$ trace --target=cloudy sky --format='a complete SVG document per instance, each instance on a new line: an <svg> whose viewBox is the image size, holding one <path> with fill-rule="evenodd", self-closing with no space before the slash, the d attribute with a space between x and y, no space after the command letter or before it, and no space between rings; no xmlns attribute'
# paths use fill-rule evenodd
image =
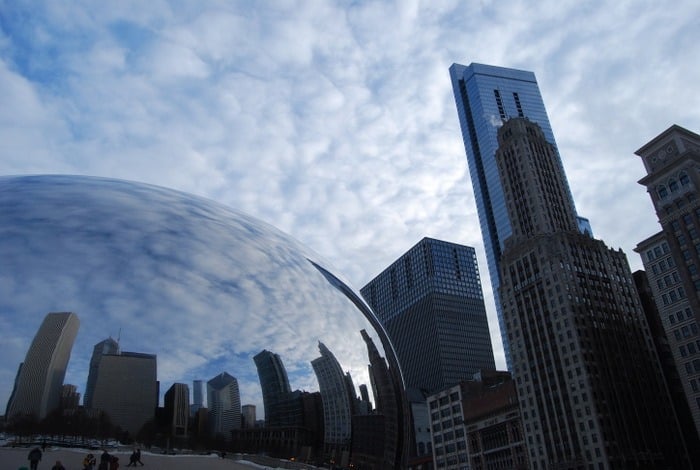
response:
<svg viewBox="0 0 700 470"><path fill-rule="evenodd" d="M627 252L634 270L642 266L632 248L659 228L647 195L637 182L645 173L634 151L673 123L700 132L700 4L696 1L435 1L314 1L224 2L176 1L29 2L0 0L0 174L79 174L122 178L160 185L211 198L277 226L323 255L358 289L425 235L477 247L498 365L504 365L481 237L448 72L450 64L478 62L535 71L580 214L590 219L596 236Z"/></svg>

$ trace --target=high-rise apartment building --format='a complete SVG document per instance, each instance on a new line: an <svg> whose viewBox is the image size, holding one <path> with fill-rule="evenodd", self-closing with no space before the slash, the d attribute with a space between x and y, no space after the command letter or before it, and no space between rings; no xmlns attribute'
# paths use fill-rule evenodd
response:
<svg viewBox="0 0 700 470"><path fill-rule="evenodd" d="M500 263L500 298L506 334L510 344L513 376L516 380L531 468L564 468L689 468L688 457L626 257L622 251L610 249L601 241L580 233L575 212L556 150L537 123L524 118L510 118L499 130L496 157L512 234L506 239Z"/></svg>
<svg viewBox="0 0 700 470"><path fill-rule="evenodd" d="M497 131L504 121L512 117L525 117L540 125L548 142L553 145L556 153L556 143L534 73L526 71L474 63L468 66L454 64L449 68L475 198L493 291L495 297L502 339L508 366L511 365L508 340L504 332L503 316L498 299L499 273L498 265L505 241L511 234L512 230L495 159L497 147ZM579 230L590 233L590 227L586 219L578 218ZM557 152L556 164L563 174L562 164ZM568 184L564 178L563 182L568 193Z"/></svg>
<svg viewBox="0 0 700 470"><path fill-rule="evenodd" d="M79 319L75 313L67 312L47 314L39 328L30 346L23 364L18 372L14 389L7 407L7 418L12 419L16 414L33 415L37 420L41 420L60 406L64 379L73 344L79 328Z"/></svg>
<svg viewBox="0 0 700 470"><path fill-rule="evenodd" d="M643 161L647 175L638 182L645 186L654 205L662 231L639 243L635 251L640 253L661 320L684 390L697 433L700 433L700 329L697 324L700 313L700 194L700 175L696 169L700 158L700 135L678 126L673 125L635 152Z"/></svg>
<svg viewBox="0 0 700 470"><path fill-rule="evenodd" d="M98 343L94 347L90 362L88 377L85 392L83 403L86 408L90 409L93 407L92 403L95 385L98 375L100 362L103 355L115 355L119 354L119 346L117 342L110 337Z"/></svg>
<svg viewBox="0 0 700 470"><path fill-rule="evenodd" d="M223 372L207 382L207 388L209 415L208 419L212 435L221 435L227 440L231 440L231 432L232 430L241 428L241 408L239 387L237 379L226 372Z"/></svg>
<svg viewBox="0 0 700 470"><path fill-rule="evenodd" d="M418 388L430 393L444 389L470 377L480 369L496 369L474 248L430 238L424 238L360 290L363 296L373 309L387 332L395 348L407 388Z"/></svg>
<svg viewBox="0 0 700 470"><path fill-rule="evenodd" d="M252 404L242 405L242 429L251 429L255 427L256 423L256 406Z"/></svg>
<svg viewBox="0 0 700 470"><path fill-rule="evenodd" d="M104 411L110 417L112 424L120 427L134 438L145 424L154 419L158 402L157 359L156 355L132 352L122 352L118 354L103 354L100 361L94 388L92 403L92 408Z"/></svg>

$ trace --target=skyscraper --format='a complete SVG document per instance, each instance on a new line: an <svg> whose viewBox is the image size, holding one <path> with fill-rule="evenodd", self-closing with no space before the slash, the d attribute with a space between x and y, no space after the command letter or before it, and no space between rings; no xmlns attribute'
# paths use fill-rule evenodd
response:
<svg viewBox="0 0 700 470"><path fill-rule="evenodd" d="M10 420L16 414L32 415L39 421L60 406L63 382L72 347L79 328L79 320L76 314L68 312L50 313L46 315L29 348L25 360L18 373L13 393L7 408L7 415Z"/></svg>
<svg viewBox="0 0 700 470"><path fill-rule="evenodd" d="M476 202L491 282L496 303L502 340L509 369L511 364L508 339L504 333L505 327L498 297L499 275L498 265L505 241L511 234L511 223L505 205L504 195L495 159L497 144L497 131L504 121L511 117L525 117L540 125L547 141L553 145L556 156L556 164L563 175L563 167L557 151L554 137L535 76L532 72L473 63L468 66L453 64L450 68L450 74ZM579 230L590 232L590 227L586 219L578 218ZM565 177L563 183L567 192L570 192Z"/></svg>
<svg viewBox="0 0 700 470"><path fill-rule="evenodd" d="M674 124L635 152L643 161L647 175L638 182L645 186L652 200L662 230L638 244L636 251L640 253L666 336L681 380L697 433L700 433L700 329L697 322L700 315L700 197L700 178L696 169L700 156L700 135Z"/></svg>
<svg viewBox="0 0 700 470"><path fill-rule="evenodd" d="M85 392L83 404L88 409L92 408L92 403L95 385L98 375L100 362L103 355L112 355L119 354L119 346L117 342L110 337L98 343L94 347L90 362L89 372Z"/></svg>
<svg viewBox="0 0 700 470"><path fill-rule="evenodd" d="M220 434L227 440L231 440L231 430L241 428L241 408L239 387L237 379L226 372L221 373L207 382L207 388L210 431L213 435Z"/></svg>
<svg viewBox="0 0 700 470"><path fill-rule="evenodd" d="M470 377L480 369L496 369L474 248L429 238L424 238L361 289L361 293L376 313L394 345L407 388L414 387L432 393L444 389Z"/></svg>
<svg viewBox="0 0 700 470"><path fill-rule="evenodd" d="M688 468L689 461L631 273L624 252L610 249L602 242L579 232L575 212L556 151L537 124L524 118L511 118L499 129L496 159L504 193L512 235L506 240L500 263L500 297L505 324L505 333L510 341L513 375L517 385L530 461L533 468L671 468Z"/></svg>
<svg viewBox="0 0 700 470"><path fill-rule="evenodd" d="M282 404L290 398L291 389L286 371L279 355L266 350L264 350L254 356L254 361L256 365L261 386L265 411L265 423L266 427L273 427L283 425L285 422L283 415Z"/></svg>
<svg viewBox="0 0 700 470"><path fill-rule="evenodd" d="M351 434L351 419L352 411L351 396L348 392L346 377L334 354L320 341L318 346L321 356L311 361L312 366L318 382L323 404L324 426L324 441L327 451L334 449L345 449L349 446Z"/></svg>
<svg viewBox="0 0 700 470"><path fill-rule="evenodd" d="M153 419L158 405L157 360L157 355L132 352L122 352L118 354L103 354L100 361L92 399L92 407L106 412L109 416L113 424L120 427L134 438L145 424Z"/></svg>

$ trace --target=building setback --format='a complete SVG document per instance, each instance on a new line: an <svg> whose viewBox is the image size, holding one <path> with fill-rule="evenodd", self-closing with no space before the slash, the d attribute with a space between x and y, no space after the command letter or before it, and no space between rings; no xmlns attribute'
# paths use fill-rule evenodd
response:
<svg viewBox="0 0 700 470"><path fill-rule="evenodd" d="M681 382L696 430L695 440L700 432L700 332L697 321L700 310L700 197L700 175L697 170L700 159L700 135L678 126L673 125L635 152L643 161L647 175L638 182L645 186L652 201L662 230L658 233L639 243L635 251L641 255L650 286Z"/></svg>
<svg viewBox="0 0 700 470"><path fill-rule="evenodd" d="M406 388L417 388L429 393L442 390L467 378L480 369L496 369L474 248L430 238L424 238L360 290L362 295L374 310L393 344L403 373Z"/></svg>
<svg viewBox="0 0 700 470"><path fill-rule="evenodd" d="M93 408L104 411L111 418L111 423L122 428L133 437L137 436L143 425L155 418L155 413L158 403L157 362L156 355L131 352L123 352L115 355L105 354L101 358L92 400Z"/></svg>
<svg viewBox="0 0 700 470"><path fill-rule="evenodd" d="M498 149L497 132L503 121L513 117L526 117L540 125L548 142L556 148L555 140L539 88L533 72L473 63L468 66L453 64L449 69L474 193L493 291L495 297L500 329L508 367L511 363L508 340L504 333L505 327L498 297L499 275L498 265L505 241L511 234L511 227L494 153ZM578 218L580 230L590 232L590 226L585 218ZM561 160L556 153L556 165L563 171ZM568 183L564 179L563 183L568 193Z"/></svg>
<svg viewBox="0 0 700 470"><path fill-rule="evenodd" d="M27 415L33 415L37 420L41 420L60 406L64 379L73 344L79 328L79 319L75 313L68 312L48 313L39 328L30 346L25 359L18 372L12 395L7 407L7 418L12 419L16 414Z"/></svg>
<svg viewBox="0 0 700 470"><path fill-rule="evenodd" d="M580 233L575 212L555 149L537 124L524 118L511 118L498 131L497 162L512 231L500 260L500 297L524 425L531 468L642 468L688 468L689 461L629 267L624 253L607 248L603 242Z"/></svg>

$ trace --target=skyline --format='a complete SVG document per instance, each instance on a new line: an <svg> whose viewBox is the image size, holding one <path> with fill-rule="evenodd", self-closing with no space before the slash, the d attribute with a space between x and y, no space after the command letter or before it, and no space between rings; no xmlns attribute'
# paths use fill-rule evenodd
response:
<svg viewBox="0 0 700 470"><path fill-rule="evenodd" d="M476 247L497 367L505 367L486 261L448 70L451 64L477 62L535 72L578 211L590 220L595 236L626 252L633 270L643 267L633 247L660 229L648 196L638 181L646 174L634 151L674 123L697 133L700 128L700 98L693 91L700 78L700 67L695 59L700 30L700 6L693 2L630 4L598 1L594 4L502 2L483 2L466 8L458 2L422 5L416 2L383 3L262 5L182 4L153 3L135 8L124 2L72 5L0 3L0 86L5 104L0 111L0 175L60 173L114 177L150 183L206 197L276 226L323 256L358 289L425 236Z"/></svg>

